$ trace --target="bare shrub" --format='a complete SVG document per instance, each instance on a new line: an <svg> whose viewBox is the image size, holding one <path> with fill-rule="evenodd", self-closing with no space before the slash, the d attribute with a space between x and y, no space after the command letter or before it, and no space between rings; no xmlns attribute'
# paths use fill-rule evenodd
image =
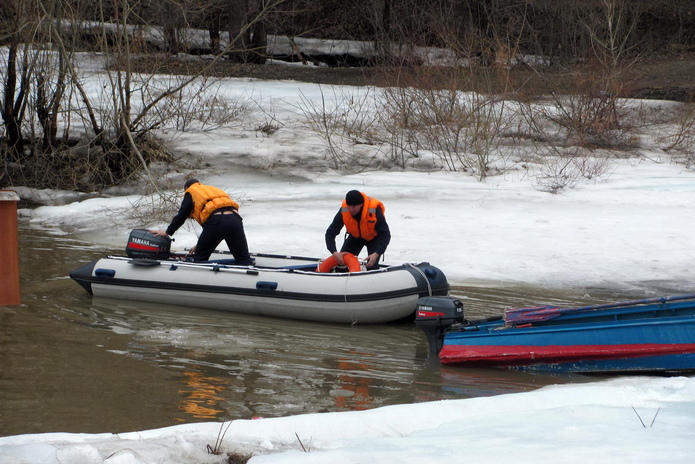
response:
<svg viewBox="0 0 695 464"><path fill-rule="evenodd" d="M609 177L612 172L612 163L610 162L611 154L607 154L597 153L585 150L580 150L578 149L572 160L573 163L577 168L582 177L588 180L605 181Z"/></svg>
<svg viewBox="0 0 695 464"><path fill-rule="evenodd" d="M586 56L582 57L572 69L574 77L571 87L561 93L556 92L554 83L537 71L538 77L545 82L547 93L550 97L548 106L543 111L526 111L524 117L536 119L528 124L535 129L541 129L540 133L552 134L563 142L580 146L595 146L607 148L617 148L634 143L634 124L638 117L634 108L629 106L626 100L621 98L624 85L624 75L636 60L634 52L639 42L635 32L640 15L644 7L640 2L631 2L627 0L598 0L590 7L576 9L577 20L588 40L589 47Z"/></svg>
<svg viewBox="0 0 695 464"><path fill-rule="evenodd" d="M407 163L414 158L419 158L419 152L421 145L417 135L413 115L416 114L415 102L411 96L412 89L405 87L388 87L380 90L376 98L378 104L383 110L380 121L383 129L381 139L385 146L387 160L402 168L406 167Z"/></svg>
<svg viewBox="0 0 695 464"><path fill-rule="evenodd" d="M589 36L591 47L591 55L583 66L578 67L575 91L561 98L555 97L554 102L557 112L548 114L549 120L566 130L568 139L579 145L589 144L607 147L616 147L622 145L630 136L631 127L629 123L630 110L625 101L620 98L623 88L622 76L632 63L627 59L636 45L633 39L642 6L628 0L599 0L594 9L588 9L578 18Z"/></svg>
<svg viewBox="0 0 695 464"><path fill-rule="evenodd" d="M404 168L411 160L419 158L421 149L433 152L446 170L470 172L481 180L489 174L494 163L505 157L502 140L511 123L505 111L505 100L475 92L464 92L457 88L461 75L470 76L459 69L434 70L430 67L416 67L408 77L417 85L404 85L379 89L370 88L367 92L357 94L335 93L329 100L322 90L319 102L302 95L300 109L312 130L321 136L325 143L334 168L341 169L365 166L376 161ZM364 144L374 147L369 158L359 154L355 147Z"/></svg>
<svg viewBox="0 0 695 464"><path fill-rule="evenodd" d="M355 149L355 145L376 143L371 129L376 126L381 116L379 111L374 110L370 105L372 98L371 89L364 93L351 94L337 91L333 88L333 98L329 100L321 87L321 102L316 102L301 93L301 103L298 108L305 118L308 125L315 133L319 134L326 144L328 154L334 169L345 169L352 170L364 168L370 165L374 160L360 155Z"/></svg>
<svg viewBox="0 0 695 464"><path fill-rule="evenodd" d="M545 80L547 96L533 101L520 102L520 113L531 138L566 145L572 145L591 148L620 149L635 147L639 142L637 131L641 125L653 124L653 114L646 105L636 105L629 100L621 97L623 90L622 80L594 63L586 63L577 66L574 70L573 85L561 94L554 92L552 82ZM539 74L540 79L547 78Z"/></svg>
<svg viewBox="0 0 695 464"><path fill-rule="evenodd" d="M682 162L690 169L695 168L695 104L690 104L682 106L678 111L673 129L659 139L659 143L666 145L663 150L679 155Z"/></svg>
<svg viewBox="0 0 695 464"><path fill-rule="evenodd" d="M263 116L264 122L256 126L254 130L262 135L266 137L270 137L283 127L283 124L278 121L277 117L273 109L267 110L261 105L257 102L254 103L257 105L257 110L259 110Z"/></svg>
<svg viewBox="0 0 695 464"><path fill-rule="evenodd" d="M248 103L240 96L230 98L218 91L210 91L216 84L202 77L198 82L192 84L176 94L170 96L162 101L153 112L158 125L170 126L179 131L184 132L190 130L212 131L221 127L226 127L238 121L248 113ZM157 86L153 85L146 90L150 92L158 92Z"/></svg>
<svg viewBox="0 0 695 464"><path fill-rule="evenodd" d="M510 123L505 114L505 101L498 101L492 97L477 93L461 92L457 90L415 90L411 96L415 99L413 121L422 140L422 147L434 151L448 170L470 172L480 180L484 179L489 173L492 163L503 157L500 151L502 136L507 130Z"/></svg>
<svg viewBox="0 0 695 464"><path fill-rule="evenodd" d="M586 93L581 93L562 96L553 95L553 111L547 111L543 115L546 119L564 131L566 141L579 145L592 145L604 147L617 147L625 144L630 139L632 127L628 122L631 109L625 105L625 101L617 97L617 93L604 91L593 92L589 89Z"/></svg>
<svg viewBox="0 0 695 464"><path fill-rule="evenodd" d="M579 147L575 147L565 150L551 149L551 152L542 156L539 165L538 172L533 178L534 185L538 190L555 194L564 189L573 188L583 178L591 180L605 180L611 173L609 156L605 154L598 154Z"/></svg>
<svg viewBox="0 0 695 464"><path fill-rule="evenodd" d="M227 464L244 464L248 462L253 456L251 453L228 453Z"/></svg>
<svg viewBox="0 0 695 464"><path fill-rule="evenodd" d="M128 221L135 225L150 224L157 222L162 223L168 223L177 211L177 205L180 201L180 194L179 190L172 190L164 191L155 195L143 196L131 203L128 212ZM114 218L120 217L121 213L118 213Z"/></svg>

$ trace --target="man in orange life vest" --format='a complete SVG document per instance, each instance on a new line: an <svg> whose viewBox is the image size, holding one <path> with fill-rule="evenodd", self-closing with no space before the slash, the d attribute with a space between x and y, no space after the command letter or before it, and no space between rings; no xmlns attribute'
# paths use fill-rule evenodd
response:
<svg viewBox="0 0 695 464"><path fill-rule="evenodd" d="M223 190L200 183L197 179L189 179L184 186L185 194L179 210L166 230L152 230L151 233L161 236L169 236L174 234L184 223L189 218L195 219L203 228L196 246L192 249L194 261L207 261L212 253L224 239L237 264L244 265L252 265L253 261L249 255L247 241L243 227L243 221L238 212L239 205L226 194Z"/></svg>
<svg viewBox="0 0 695 464"><path fill-rule="evenodd" d="M345 265L343 257L346 253L353 253L356 257L366 245L368 253L366 265L368 269L377 268L379 259L385 252L391 237L390 230L384 215L385 207L380 201L356 190L352 190L347 193L340 209L327 229L325 235L326 246L336 259L339 265ZM335 238L341 231L344 226L348 234L339 253L337 251Z"/></svg>

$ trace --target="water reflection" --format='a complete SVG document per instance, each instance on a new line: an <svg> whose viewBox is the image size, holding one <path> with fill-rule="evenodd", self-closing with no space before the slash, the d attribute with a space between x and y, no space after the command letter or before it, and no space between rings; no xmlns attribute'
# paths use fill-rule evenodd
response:
<svg viewBox="0 0 695 464"><path fill-rule="evenodd" d="M456 398L483 396L529 390L548 384L585 380L578 376L563 376L490 370L473 370L442 366L428 355L425 337L411 324L354 327L326 324L314 324L182 307L168 307L151 304L136 304L116 300L94 299L90 307L95 326L132 336L127 355L156 363L162 367L179 373L180 410L185 414L176 420L248 418L258 416L268 417L306 413L368 409L385 405Z"/></svg>
<svg viewBox="0 0 695 464"><path fill-rule="evenodd" d="M326 324L312 324L189 308L162 307L152 304L135 305L124 301L94 300L90 306L95 326L133 336L128 346L128 355L140 359L153 361L165 368L183 372L185 381L193 378L206 380L194 397L206 397L203 391L213 386L214 396L228 401L226 411L236 417L283 415L292 412L310 412L361 409L391 403L410 389L410 379L415 371L414 362L426 360L426 351L417 352L416 347L426 348L420 333L409 326L350 327ZM376 393L368 392L369 387L376 388Z"/></svg>
<svg viewBox="0 0 695 464"><path fill-rule="evenodd" d="M199 419L208 419L210 420L218 418L224 414L226 410L221 406L224 399L220 394L229 388L229 383L226 378L205 376L202 372L191 370L184 372L181 382L185 387L179 390L182 399L179 405L179 409L193 417ZM177 418L177 420L184 422L186 418Z"/></svg>
<svg viewBox="0 0 695 464"><path fill-rule="evenodd" d="M356 410L363 410L372 408L373 400L369 389L372 380L363 375L363 372L374 369L374 367L364 363L359 363L346 359L338 359L338 368L345 373L338 376L338 382L330 392L331 396L335 398L335 407L337 411ZM365 353L354 354L364 356Z"/></svg>

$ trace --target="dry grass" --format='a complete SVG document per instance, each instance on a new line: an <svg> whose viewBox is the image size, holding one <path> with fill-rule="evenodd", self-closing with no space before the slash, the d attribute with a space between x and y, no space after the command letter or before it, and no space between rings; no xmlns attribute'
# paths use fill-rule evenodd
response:
<svg viewBox="0 0 695 464"><path fill-rule="evenodd" d="M244 464L248 462L251 458L253 456L252 454L240 453L228 453L228 457L227 462L229 464Z"/></svg>

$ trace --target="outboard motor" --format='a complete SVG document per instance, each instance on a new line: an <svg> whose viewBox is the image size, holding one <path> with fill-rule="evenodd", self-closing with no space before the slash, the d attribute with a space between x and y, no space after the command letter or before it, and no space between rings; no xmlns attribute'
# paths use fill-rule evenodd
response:
<svg viewBox="0 0 695 464"><path fill-rule="evenodd" d="M133 229L130 234L126 248L127 256L131 258L148 259L166 259L170 257L170 247L172 239L168 237L157 236L144 229Z"/></svg>
<svg viewBox="0 0 695 464"><path fill-rule="evenodd" d="M445 331L454 324L464 322L464 308L461 300L453 297L433 297L423 297L418 300L415 323L426 335L428 340L430 355L437 357L442 347Z"/></svg>

